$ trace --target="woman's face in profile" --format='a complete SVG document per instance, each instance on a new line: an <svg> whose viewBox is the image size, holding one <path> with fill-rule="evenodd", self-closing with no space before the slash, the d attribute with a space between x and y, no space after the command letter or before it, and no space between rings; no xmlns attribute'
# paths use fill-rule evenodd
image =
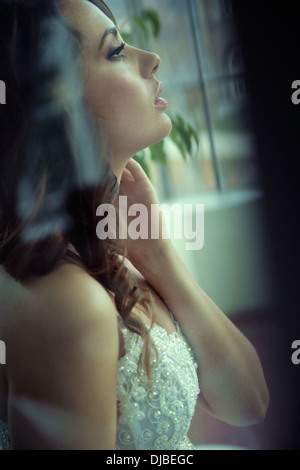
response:
<svg viewBox="0 0 300 470"><path fill-rule="evenodd" d="M159 90L159 81L154 77L161 61L157 55L150 53L125 45L113 22L98 8L93 4L85 0L70 0L62 12L84 39L83 57L83 73L86 101L88 108L100 124L108 141L113 157L113 169L138 151L164 138L171 131L171 122L168 116L164 113L166 107L161 104L155 104Z"/></svg>

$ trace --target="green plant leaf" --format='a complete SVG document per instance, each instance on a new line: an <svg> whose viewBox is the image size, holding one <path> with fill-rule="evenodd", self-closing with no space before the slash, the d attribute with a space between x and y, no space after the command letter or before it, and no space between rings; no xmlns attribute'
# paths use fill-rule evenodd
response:
<svg viewBox="0 0 300 470"><path fill-rule="evenodd" d="M161 23L159 15L154 9L148 8L150 9L147 9L143 10L141 15L142 19L150 24L152 31L152 33L154 37L158 37L159 34L161 29Z"/></svg>
<svg viewBox="0 0 300 470"><path fill-rule="evenodd" d="M186 150L183 145L179 134L175 128L173 126L173 128L169 136L171 139L175 144L179 150L184 160L186 160Z"/></svg>
<svg viewBox="0 0 300 470"><path fill-rule="evenodd" d="M179 142L184 154L184 158L186 158L186 153L190 153L191 147L190 137L188 133L185 128L185 123L181 117L180 115L176 115L174 119L172 120L173 126L173 133L174 141L178 147Z"/></svg>
<svg viewBox="0 0 300 470"><path fill-rule="evenodd" d="M146 25L142 18L136 15L132 17L132 22L133 24L140 33L148 40L149 36L148 30Z"/></svg>
<svg viewBox="0 0 300 470"><path fill-rule="evenodd" d="M192 145L191 141L191 137L184 124L178 126L177 130L185 147L186 147L188 153L191 154Z"/></svg>
<svg viewBox="0 0 300 470"><path fill-rule="evenodd" d="M149 179L151 179L151 175L149 167L145 159L145 153L146 152L142 151L137 154L135 154L132 158L140 164L142 168L145 172Z"/></svg>
<svg viewBox="0 0 300 470"><path fill-rule="evenodd" d="M150 150L151 158L153 161L160 162L165 164L167 161L167 156L164 147L164 142L163 140L159 142L151 146L150 145Z"/></svg>
<svg viewBox="0 0 300 470"><path fill-rule="evenodd" d="M173 139L177 146L180 141L181 146L185 149L185 157L187 152L191 158L193 157L192 152L192 141L194 140L198 149L199 145L199 139L197 133L193 127L187 122L178 114L172 118L173 130L174 131L173 136L176 135L176 139Z"/></svg>
<svg viewBox="0 0 300 470"><path fill-rule="evenodd" d="M197 146L197 150L199 147L199 143L200 145L199 138L199 137L194 128L189 124L187 124L188 129L190 133L193 137Z"/></svg>

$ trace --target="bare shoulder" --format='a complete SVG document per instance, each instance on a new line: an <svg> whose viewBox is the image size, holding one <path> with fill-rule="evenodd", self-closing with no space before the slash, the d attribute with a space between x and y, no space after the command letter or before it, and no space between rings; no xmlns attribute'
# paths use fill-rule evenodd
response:
<svg viewBox="0 0 300 470"><path fill-rule="evenodd" d="M119 339L117 318L118 314L112 297L102 286L80 267L69 264L64 264L48 275L30 280L22 285L11 280L6 282L6 293L5 297L7 324L3 329L7 348L7 370L15 385L29 383L24 376L28 379L33 369L39 370L45 361L58 370L66 365L60 358L75 362L93 350L103 356L104 352L112 358L118 357ZM44 374L39 374L41 380Z"/></svg>
<svg viewBox="0 0 300 470"><path fill-rule="evenodd" d="M42 309L43 315L43 321L58 322L62 327L64 323L69 324L69 323L84 322L94 318L99 322L107 322L116 323L117 317L117 312L113 298L101 284L94 279L83 269L75 265L69 264L63 264L49 275L36 279L29 284L29 288L38 309Z"/></svg>
<svg viewBox="0 0 300 470"><path fill-rule="evenodd" d="M26 310L27 305L33 310L42 308L45 312L49 311L53 305L58 306L59 302L67 311L74 306L76 311L77 302L79 302L78 308L82 307L82 303L88 301L88 306L98 306L99 300L107 307L114 310L114 305L113 298L102 285L94 279L82 268L76 265L68 263L61 265L48 275L42 276L35 276L21 283L16 281L9 276L4 269L0 265L0 289L1 303L3 311L16 310L17 306L22 304L22 310ZM51 313L55 314L55 310Z"/></svg>
<svg viewBox="0 0 300 470"><path fill-rule="evenodd" d="M15 316L15 326L9 336L7 346L7 367L11 393L10 400L10 413L15 424L13 431L16 447L45 448L58 446L53 441L54 436L47 436L47 424L39 419L45 414L40 412L39 405L47 403L47 408L52 418L57 412L57 422L61 422L61 414L69 410L76 418L71 427L81 429L87 422L86 441L82 442L83 436L75 436L73 442L70 441L70 433L66 431L59 444L66 448L106 448L113 448L115 439L117 369L119 349L119 339L117 313L113 299L103 287L82 269L73 265L63 265L50 274L30 281L23 285L23 298L28 297L24 303L24 311ZM21 424L26 418L26 410L30 409L30 422L25 425L33 428L32 433L25 433ZM27 404L23 410L19 396L26 398ZM28 442L24 442L24 436L28 436ZM37 415L37 421L33 422L33 417Z"/></svg>
<svg viewBox="0 0 300 470"><path fill-rule="evenodd" d="M55 294L55 299L69 303L72 302L72 298L77 301L81 299L86 295L94 294L90 298L90 302L97 302L100 297L102 301L108 302L113 306L112 298L101 284L94 279L82 268L76 265L68 263L62 265L46 276L42 276L27 284L31 291L37 294L40 301L46 300L48 302Z"/></svg>

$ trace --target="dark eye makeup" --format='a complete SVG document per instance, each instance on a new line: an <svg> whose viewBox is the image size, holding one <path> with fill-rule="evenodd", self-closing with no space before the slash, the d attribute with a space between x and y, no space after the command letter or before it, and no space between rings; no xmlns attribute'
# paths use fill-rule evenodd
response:
<svg viewBox="0 0 300 470"><path fill-rule="evenodd" d="M125 47L125 43L122 43L122 45L116 48L115 48L108 53L108 59L112 59L121 57L124 57L120 55L122 51L123 51Z"/></svg>

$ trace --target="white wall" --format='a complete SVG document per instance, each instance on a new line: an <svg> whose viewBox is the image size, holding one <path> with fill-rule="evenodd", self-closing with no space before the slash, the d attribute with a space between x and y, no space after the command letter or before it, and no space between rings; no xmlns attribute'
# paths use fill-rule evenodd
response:
<svg viewBox="0 0 300 470"><path fill-rule="evenodd" d="M172 240L198 283L222 310L229 315L255 309L267 307L273 304L275 292L272 276L272 265L269 251L270 247L269 235L267 232L266 215L264 207L263 194L255 191L236 191L221 195L212 193L189 197L180 201L181 204L192 203L196 209L196 204L204 204L204 245L202 249L197 251L186 251L185 246L186 240ZM169 205L179 201L168 201Z"/></svg>

